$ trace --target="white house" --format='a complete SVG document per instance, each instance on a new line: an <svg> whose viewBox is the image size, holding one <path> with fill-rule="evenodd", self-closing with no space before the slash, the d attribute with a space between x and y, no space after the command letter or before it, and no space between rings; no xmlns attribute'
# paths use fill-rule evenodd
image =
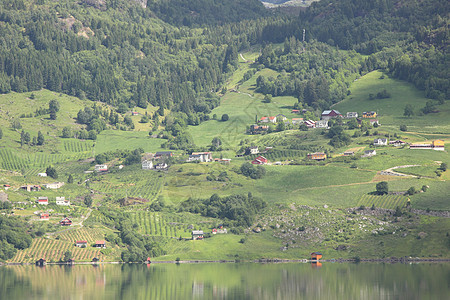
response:
<svg viewBox="0 0 450 300"><path fill-rule="evenodd" d="M58 189L62 187L65 183L63 182L55 182L53 183L43 184L43 188L44 187L48 189Z"/></svg>
<svg viewBox="0 0 450 300"><path fill-rule="evenodd" d="M356 112L347 112L346 114L346 118L356 118L358 117L358 113Z"/></svg>
<svg viewBox="0 0 450 300"><path fill-rule="evenodd" d="M388 139L384 138L376 138L375 140L374 138L373 145L378 146L383 146L388 144Z"/></svg>
<svg viewBox="0 0 450 300"><path fill-rule="evenodd" d="M66 206L70 206L70 200L66 200L65 197L56 197L56 205Z"/></svg>
<svg viewBox="0 0 450 300"><path fill-rule="evenodd" d="M41 177L47 177L47 174L45 173L38 173L38 176Z"/></svg>
<svg viewBox="0 0 450 300"><path fill-rule="evenodd" d="M364 150L364 154L363 157L368 157L376 155L376 150L366 150L365 152Z"/></svg>
<svg viewBox="0 0 450 300"><path fill-rule="evenodd" d="M99 165L95 165L95 171L98 172L104 172L108 170L108 169L107 165L103 164L97 164Z"/></svg>
<svg viewBox="0 0 450 300"><path fill-rule="evenodd" d="M153 162L150 160L143 160L142 163L142 169L144 170L148 170L153 169Z"/></svg>
<svg viewBox="0 0 450 300"><path fill-rule="evenodd" d="M168 168L168 165L165 163L160 163L156 164L155 168L158 170L164 170Z"/></svg>
<svg viewBox="0 0 450 300"><path fill-rule="evenodd" d="M328 120L320 120L315 122L315 127L318 128L328 128Z"/></svg>
<svg viewBox="0 0 450 300"><path fill-rule="evenodd" d="M193 161L208 162L212 161L212 156L211 152L193 152L189 157L188 161Z"/></svg>
<svg viewBox="0 0 450 300"><path fill-rule="evenodd" d="M194 240L203 239L203 233L204 235L203 231L199 230L195 230L193 231L192 232L192 239Z"/></svg>
<svg viewBox="0 0 450 300"><path fill-rule="evenodd" d="M257 146L252 146L248 148L251 155L252 154L258 154L259 152L259 150Z"/></svg>

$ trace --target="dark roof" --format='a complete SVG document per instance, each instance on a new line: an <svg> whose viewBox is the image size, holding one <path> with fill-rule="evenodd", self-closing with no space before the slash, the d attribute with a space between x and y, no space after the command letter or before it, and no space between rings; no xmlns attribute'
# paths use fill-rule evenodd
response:
<svg viewBox="0 0 450 300"><path fill-rule="evenodd" d="M322 253L320 252L312 252L311 255L315 254L316 255L322 255Z"/></svg>
<svg viewBox="0 0 450 300"><path fill-rule="evenodd" d="M173 153L170 151L164 151L162 152L156 152L155 156L167 155L171 155Z"/></svg>

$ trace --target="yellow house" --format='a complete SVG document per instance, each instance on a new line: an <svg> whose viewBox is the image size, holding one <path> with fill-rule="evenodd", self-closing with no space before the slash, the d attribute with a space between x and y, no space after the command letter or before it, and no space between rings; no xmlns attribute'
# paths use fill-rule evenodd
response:
<svg viewBox="0 0 450 300"><path fill-rule="evenodd" d="M362 118L375 118L377 117L377 113L374 111L370 111L368 112L363 112L362 116L364 117Z"/></svg>
<svg viewBox="0 0 450 300"><path fill-rule="evenodd" d="M442 140L434 140L432 143L433 147L444 147L444 141Z"/></svg>

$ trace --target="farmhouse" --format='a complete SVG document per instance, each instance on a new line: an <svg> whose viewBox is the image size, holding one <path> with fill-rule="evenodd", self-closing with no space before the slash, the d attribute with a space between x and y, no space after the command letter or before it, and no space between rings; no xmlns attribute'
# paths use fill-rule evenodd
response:
<svg viewBox="0 0 450 300"><path fill-rule="evenodd" d="M37 203L41 205L47 205L49 204L48 199L48 197L38 197Z"/></svg>
<svg viewBox="0 0 450 300"><path fill-rule="evenodd" d="M384 138L376 138L375 140L374 138L373 145L377 146L381 146L389 144L388 143L388 139Z"/></svg>
<svg viewBox="0 0 450 300"><path fill-rule="evenodd" d="M376 125L374 124L380 125L378 119L370 119L369 121L372 126Z"/></svg>
<svg viewBox="0 0 450 300"><path fill-rule="evenodd" d="M354 151L346 151L342 154L345 156L354 156L355 152L354 154Z"/></svg>
<svg viewBox="0 0 450 300"><path fill-rule="evenodd" d="M196 231L195 229L193 232L192 230L192 240L202 240L203 238L203 233L204 235L203 231L199 230Z"/></svg>
<svg viewBox="0 0 450 300"><path fill-rule="evenodd" d="M61 226L70 226L72 225L72 221L68 218L67 217L65 218L59 222Z"/></svg>
<svg viewBox="0 0 450 300"><path fill-rule="evenodd" d="M316 122L312 120L306 120L304 123L306 124L307 128L315 128L316 126Z"/></svg>
<svg viewBox="0 0 450 300"><path fill-rule="evenodd" d="M376 155L376 150L365 150L364 153L365 154L361 157L370 157Z"/></svg>
<svg viewBox="0 0 450 300"><path fill-rule="evenodd" d="M103 241L96 241L94 245L93 246L93 247L102 248L106 248L106 243L103 239Z"/></svg>
<svg viewBox="0 0 450 300"><path fill-rule="evenodd" d="M432 142L432 146L434 150L443 151L444 151L444 149L445 145L443 140L435 140Z"/></svg>
<svg viewBox="0 0 450 300"><path fill-rule="evenodd" d="M321 116L322 118L322 120L328 120L334 118L341 118L343 117L341 113L339 111L335 110L327 110L323 111Z"/></svg>
<svg viewBox="0 0 450 300"><path fill-rule="evenodd" d="M45 173L38 173L38 176L41 177L47 177L47 174Z"/></svg>
<svg viewBox="0 0 450 300"><path fill-rule="evenodd" d="M212 161L212 156L211 152L193 152L189 157L188 162L192 161L208 162Z"/></svg>
<svg viewBox="0 0 450 300"><path fill-rule="evenodd" d="M318 252L315 252L311 253L311 260L316 260L316 261L321 259L323 255L321 254L323 253Z"/></svg>
<svg viewBox="0 0 450 300"><path fill-rule="evenodd" d="M394 141L390 141L389 144L390 145L397 147L403 145L404 145L407 143L401 140L396 140Z"/></svg>
<svg viewBox="0 0 450 300"><path fill-rule="evenodd" d="M358 113L356 112L347 112L346 114L346 118L356 118L358 117Z"/></svg>
<svg viewBox="0 0 450 300"><path fill-rule="evenodd" d="M277 121L277 117L275 116L271 116L269 117L261 117L260 122L263 123L267 123L271 122L272 123L276 123Z"/></svg>
<svg viewBox="0 0 450 300"><path fill-rule="evenodd" d="M70 206L70 201L65 199L65 197L56 197L56 205L66 206Z"/></svg>
<svg viewBox="0 0 450 300"><path fill-rule="evenodd" d="M95 165L95 171L98 172L104 172L108 170L108 169L107 165L103 164L97 164L99 165Z"/></svg>
<svg viewBox="0 0 450 300"><path fill-rule="evenodd" d="M214 162L217 162L225 164L230 164L231 160L232 159L224 158L220 159L222 158L216 158L215 157Z"/></svg>
<svg viewBox="0 0 450 300"><path fill-rule="evenodd" d="M277 121L286 121L287 119L287 117L286 116L282 114L278 114L276 117Z"/></svg>
<svg viewBox="0 0 450 300"><path fill-rule="evenodd" d="M262 156L258 156L258 157L254 159L251 163L254 164L262 165L267 164L268 160L264 157Z"/></svg>
<svg viewBox="0 0 450 300"><path fill-rule="evenodd" d="M255 125L251 125L250 128L249 132L252 134L258 134L263 132L268 131L269 127L270 126L264 125L259 125L253 124Z"/></svg>
<svg viewBox="0 0 450 300"><path fill-rule="evenodd" d="M87 241L80 240L82 241L77 241L75 242L75 246L78 247L84 248L87 247Z"/></svg>
<svg viewBox="0 0 450 300"><path fill-rule="evenodd" d="M11 185L7 184L4 184L4 189L7 190L11 188Z"/></svg>
<svg viewBox="0 0 450 300"><path fill-rule="evenodd" d="M155 169L160 170L164 170L168 169L168 165L165 163L159 163L155 165Z"/></svg>
<svg viewBox="0 0 450 300"><path fill-rule="evenodd" d="M148 170L153 169L153 162L150 160L143 160L142 163L142 169L144 170Z"/></svg>
<svg viewBox="0 0 450 300"><path fill-rule="evenodd" d="M41 186L37 185L25 185L20 187L22 189L24 189L29 192L34 191L39 191L41 190Z"/></svg>
<svg viewBox="0 0 450 300"><path fill-rule="evenodd" d="M320 120L315 122L315 127L318 128L328 128L328 120Z"/></svg>
<svg viewBox="0 0 450 300"><path fill-rule="evenodd" d="M43 184L43 187L50 189L57 189L62 187L65 183L63 182L55 182L53 183Z"/></svg>
<svg viewBox="0 0 450 300"><path fill-rule="evenodd" d="M41 213L40 216L40 220L49 220L50 215L48 214L50 213Z"/></svg>
<svg viewBox="0 0 450 300"><path fill-rule="evenodd" d="M291 112L291 113L300 114L300 110L296 109L292 109Z"/></svg>
<svg viewBox="0 0 450 300"><path fill-rule="evenodd" d="M253 154L258 154L259 152L259 150L257 146L250 146L252 147L248 147L246 150L246 153Z"/></svg>
<svg viewBox="0 0 450 300"><path fill-rule="evenodd" d="M155 157L154 155L155 159L165 158L168 158L173 156L173 153L170 151L163 151L161 152L156 152Z"/></svg>
<svg viewBox="0 0 450 300"><path fill-rule="evenodd" d="M306 156L310 159L320 161L320 160L324 160L328 157L327 156L325 153L321 152L316 152L314 153L310 153Z"/></svg>
<svg viewBox="0 0 450 300"><path fill-rule="evenodd" d="M371 111L367 112L363 112L362 117L365 118L375 118L377 117L377 113L374 111Z"/></svg>
<svg viewBox="0 0 450 300"><path fill-rule="evenodd" d="M292 124L294 125L298 125L303 123L303 118L292 118Z"/></svg>

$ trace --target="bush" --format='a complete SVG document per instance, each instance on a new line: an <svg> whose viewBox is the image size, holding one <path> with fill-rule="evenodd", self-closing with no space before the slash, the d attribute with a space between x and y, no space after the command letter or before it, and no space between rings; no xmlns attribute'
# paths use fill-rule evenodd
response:
<svg viewBox="0 0 450 300"><path fill-rule="evenodd" d="M229 118L228 114L223 114L221 118L222 122L223 120L224 122L229 120Z"/></svg>
<svg viewBox="0 0 450 300"><path fill-rule="evenodd" d="M406 125L400 125L400 131L407 131L408 130Z"/></svg>

